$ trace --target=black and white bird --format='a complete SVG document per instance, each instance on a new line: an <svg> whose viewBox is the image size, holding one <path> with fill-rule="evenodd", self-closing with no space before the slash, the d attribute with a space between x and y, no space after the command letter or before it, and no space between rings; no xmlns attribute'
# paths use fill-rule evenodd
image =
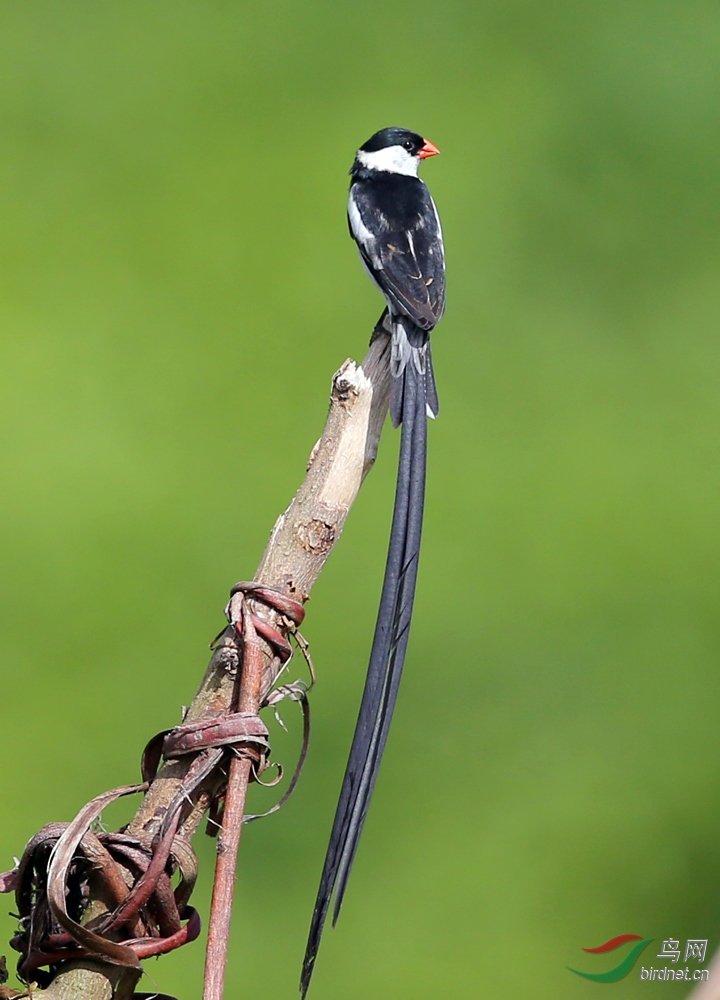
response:
<svg viewBox="0 0 720 1000"><path fill-rule="evenodd" d="M382 757L397 696L408 641L417 574L425 491L427 416L437 416L438 402L430 351L430 333L443 314L445 298L445 264L441 226L435 205L418 172L420 161L439 152L438 148L415 132L393 127L376 132L357 152L352 168L348 210L348 223L364 265L386 300L386 307L374 330L391 334L391 414L394 426L403 425L392 527L381 600L363 696L317 896L304 961L300 987L303 998L307 992L331 898L335 890L333 924L337 919Z"/></svg>

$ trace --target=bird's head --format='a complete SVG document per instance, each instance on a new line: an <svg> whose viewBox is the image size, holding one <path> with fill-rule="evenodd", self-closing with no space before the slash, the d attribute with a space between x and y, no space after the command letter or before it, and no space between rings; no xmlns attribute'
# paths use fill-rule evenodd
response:
<svg viewBox="0 0 720 1000"><path fill-rule="evenodd" d="M417 177L420 160L440 153L436 146L418 134L406 129L395 127L388 127L377 132L361 146L357 152L351 173L366 170L401 174Z"/></svg>

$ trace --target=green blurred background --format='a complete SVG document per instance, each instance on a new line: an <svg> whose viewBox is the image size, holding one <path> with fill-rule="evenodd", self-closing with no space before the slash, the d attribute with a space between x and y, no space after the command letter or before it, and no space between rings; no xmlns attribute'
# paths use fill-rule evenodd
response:
<svg viewBox="0 0 720 1000"><path fill-rule="evenodd" d="M448 259L448 311L433 341L443 413L431 428L428 509L414 630L396 722L340 923L324 940L312 990L314 999L547 998L686 996L687 986L637 981L665 937L720 939L720 787L718 705L720 642L720 132L720 8L703 2L544 0L394 0L362 3L8 1L0 9L0 501L2 870L39 826L71 818L88 797L136 778L141 747L150 735L175 723L197 687L231 582L252 575L274 520L296 490L325 416L331 374L348 355L360 359L382 302L360 268L344 219L347 173L355 148L378 128L395 123L421 131L444 151L422 168L444 220ZM392 501L398 436L387 428L379 458L313 596L306 625L319 674L311 756L298 794L281 814L247 829L243 842L227 996L294 997L310 914L364 675L379 591ZM598 972L616 961L581 952L623 932L657 938L628 978L611 987L580 980L565 965ZM189 1000L201 994L202 942L149 964L147 984ZM214 844L197 838L203 876L196 903L206 915ZM291 737L276 737L277 756L292 764L300 726L288 709ZM0 942L14 930L3 898Z"/></svg>

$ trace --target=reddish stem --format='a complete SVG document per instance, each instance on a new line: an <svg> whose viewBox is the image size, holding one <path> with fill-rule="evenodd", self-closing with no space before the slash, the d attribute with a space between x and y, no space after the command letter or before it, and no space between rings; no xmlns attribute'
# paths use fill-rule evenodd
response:
<svg viewBox="0 0 720 1000"><path fill-rule="evenodd" d="M217 857L208 931L205 967L203 1000L223 1000L225 971L230 929L238 850L242 828L246 796L253 761L245 756L236 755L230 761L222 823L217 842ZM243 650L239 684L238 711L256 714L259 710L263 681L263 651L252 622L249 610L243 600Z"/></svg>

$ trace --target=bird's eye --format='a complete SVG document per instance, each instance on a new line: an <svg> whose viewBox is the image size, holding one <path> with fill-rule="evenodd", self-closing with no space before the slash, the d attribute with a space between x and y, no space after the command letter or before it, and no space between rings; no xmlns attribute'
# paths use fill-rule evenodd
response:
<svg viewBox="0 0 720 1000"><path fill-rule="evenodd" d="M403 144L405 149L409 151L411 151L413 147L413 146L412 142L408 140Z"/></svg>

